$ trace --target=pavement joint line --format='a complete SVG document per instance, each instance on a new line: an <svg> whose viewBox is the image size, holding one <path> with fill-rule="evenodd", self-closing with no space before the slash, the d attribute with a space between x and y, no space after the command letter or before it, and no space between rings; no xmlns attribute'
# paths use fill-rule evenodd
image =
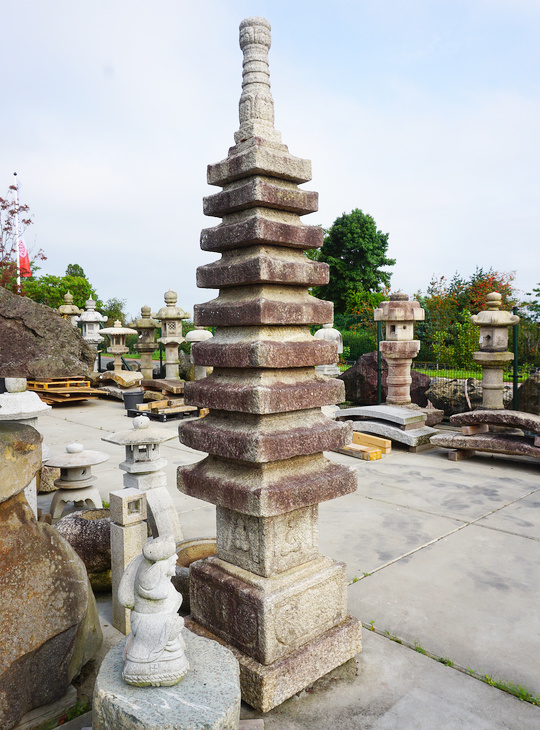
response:
<svg viewBox="0 0 540 730"><path fill-rule="evenodd" d="M397 636L387 630L382 630L378 628L372 623L367 623L363 621L361 623L363 628L391 641L397 643L438 663L441 663L450 669L455 670L485 684L507 694L517 696L512 692L497 685L497 683L492 681L487 680L492 678L487 675L459 664L448 657L440 657L428 650L423 648L416 639L413 645L407 640ZM518 697L522 701L526 701L535 706L540 706L540 697L530 692L532 700L524 700ZM514 683L509 682L503 683L507 685ZM451 665L446 662L451 660Z"/></svg>

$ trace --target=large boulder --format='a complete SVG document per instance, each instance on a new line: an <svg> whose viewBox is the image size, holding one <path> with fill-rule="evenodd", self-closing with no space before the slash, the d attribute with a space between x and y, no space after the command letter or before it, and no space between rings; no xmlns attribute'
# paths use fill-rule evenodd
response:
<svg viewBox="0 0 540 730"><path fill-rule="evenodd" d="M95 592L109 591L112 585L111 566L110 509L89 509L70 513L63 517L55 524L55 528L69 543L83 561L87 570L91 585Z"/></svg>
<svg viewBox="0 0 540 730"><path fill-rule="evenodd" d="M100 648L102 637L97 610L84 565L70 545L48 524L37 522L23 491L29 480L29 461L40 455L39 434L36 447L35 430L30 427L7 423L0 425L0 453L9 454L10 469L0 469L3 488L0 500L0 647L0 727L4 730L14 727L23 715L34 708L60 699L73 679Z"/></svg>
<svg viewBox="0 0 540 730"><path fill-rule="evenodd" d="M535 372L521 384L518 390L518 410L540 415L540 372Z"/></svg>
<svg viewBox="0 0 540 730"><path fill-rule="evenodd" d="M353 366L338 377L345 382L346 400L356 405L377 405L377 352L371 352L361 356ZM430 383L430 377L412 369L411 399L413 403L421 407L427 407L428 403L426 392ZM387 393L387 374L388 370L386 362L382 357L382 371L381 375L382 387L382 402L385 402Z"/></svg>
<svg viewBox="0 0 540 730"><path fill-rule="evenodd" d="M443 409L446 417L456 414L482 408L483 400L482 381L471 378L465 379L434 378L427 392L427 396L435 408ZM505 408L512 408L512 384L504 383L503 402Z"/></svg>
<svg viewBox="0 0 540 730"><path fill-rule="evenodd" d="M33 379L87 375L93 368L96 353L83 339L78 329L52 309L0 287L0 377L24 377Z"/></svg>

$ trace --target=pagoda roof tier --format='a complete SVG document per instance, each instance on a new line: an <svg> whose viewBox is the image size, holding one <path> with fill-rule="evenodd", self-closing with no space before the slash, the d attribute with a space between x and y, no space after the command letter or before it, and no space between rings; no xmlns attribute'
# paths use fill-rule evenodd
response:
<svg viewBox="0 0 540 730"><path fill-rule="evenodd" d="M234 368L284 368L323 365L329 362L336 362L338 356L336 343L316 339L310 335L309 327L234 327L218 328L214 337L208 341L194 344L191 351L195 365Z"/></svg>
<svg viewBox="0 0 540 730"><path fill-rule="evenodd" d="M342 447L352 440L352 422L341 422L333 421L324 416L318 408L277 414L264 415L213 410L204 418L188 422L181 427L182 442L191 448L217 456L251 462L263 462L287 459L295 456L313 454Z"/></svg>
<svg viewBox="0 0 540 730"><path fill-rule="evenodd" d="M321 262L312 261L306 258L302 252L282 247L256 245L233 251L223 252L221 260L197 268L197 286L201 288L220 288L245 284L268 283L277 283L310 286L319 286L328 283L329 274L327 265Z"/></svg>
<svg viewBox="0 0 540 730"><path fill-rule="evenodd" d="M311 325L328 323L333 318L333 303L312 297L305 287L266 285L254 285L252 286L238 286L234 288L222 290L218 298L194 307L194 321L197 325L208 326L296 325Z"/></svg>
<svg viewBox="0 0 540 730"><path fill-rule="evenodd" d="M220 252L256 244L272 244L305 250L321 247L323 242L323 229L319 226L308 226L294 222L293 214L285 212L279 214L264 208L255 208L248 216L232 222L224 222L218 226L201 230L200 242L201 249L207 251Z"/></svg>
<svg viewBox="0 0 540 730"><path fill-rule="evenodd" d="M349 494L357 489L357 474L355 469L328 460L321 454L306 456L299 456L284 460L257 464L237 462L209 456L193 465L185 466L178 472L178 488L184 493L222 507L255 516L274 516Z"/></svg>
<svg viewBox="0 0 540 730"><path fill-rule="evenodd" d="M229 149L227 158L217 163L208 165L207 170L207 181L209 185L223 186L240 179L256 175L262 175L290 181L299 184L308 182L312 179L311 161L293 156L289 153L286 145L275 145L260 137L254 137Z"/></svg>
<svg viewBox="0 0 540 730"><path fill-rule="evenodd" d="M259 414L264 414L307 409L325 405L331 405L344 400L344 382L334 378L330 378L313 373L313 368L295 368L275 370L243 370L214 368L213 374L201 380L185 384L185 404L223 410Z"/></svg>
<svg viewBox="0 0 540 730"><path fill-rule="evenodd" d="M298 189L294 183L258 176L236 182L222 192L203 198L203 205L204 215L222 217L227 214L257 207L262 207L287 211L301 216L318 210L318 193Z"/></svg>

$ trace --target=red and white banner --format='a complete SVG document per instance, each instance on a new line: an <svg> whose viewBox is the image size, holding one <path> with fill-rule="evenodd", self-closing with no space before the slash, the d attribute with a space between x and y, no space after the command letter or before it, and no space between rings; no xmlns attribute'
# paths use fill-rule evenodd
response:
<svg viewBox="0 0 540 730"><path fill-rule="evenodd" d="M20 237L18 243L18 252L19 266L20 276L24 277L28 277L32 276L28 252L24 242L24 238Z"/></svg>

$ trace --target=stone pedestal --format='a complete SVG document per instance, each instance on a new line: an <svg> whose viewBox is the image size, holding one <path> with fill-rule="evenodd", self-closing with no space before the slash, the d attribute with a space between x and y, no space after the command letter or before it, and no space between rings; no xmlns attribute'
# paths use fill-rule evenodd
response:
<svg viewBox="0 0 540 730"><path fill-rule="evenodd" d="M508 327L519 323L519 317L506 311L499 311L502 301L501 295L495 291L487 295L487 310L471 316L471 323L480 327L479 346L479 351L473 353L474 360L482 366L483 409L503 409L503 378L505 366L514 359L514 354L507 351L508 343Z"/></svg>
<svg viewBox="0 0 540 730"><path fill-rule="evenodd" d="M310 162L291 156L273 125L273 100L270 92L267 54L270 43L270 24L262 18L249 18L240 24L240 44L244 54L243 90L240 105L240 126L227 159L208 167L208 182L224 189L204 200L204 213L224 219L222 223L201 233L201 248L223 254L221 260L197 269L198 287L221 289L217 299L195 307L194 320L197 325L217 327L214 338L192 345L194 364L214 367L212 376L185 385L185 403L211 409L206 417L180 426L181 442L210 455L201 462L179 469L178 482L181 491L217 505L217 556L191 565L191 629L212 634L233 651L241 664L242 698L265 712L361 651L361 624L347 616L345 566L319 554L317 539L317 503L355 491L356 471L326 460L322 452L347 443L351 438L351 424L337 423L324 416L320 408L344 400L343 382L315 374L315 366L338 361L337 344L310 336L310 325L328 323L332 318L332 304L310 296L307 288L328 282L328 265L307 259L302 252L322 245L322 228L301 224L300 216L318 209L317 194L297 188L311 178Z"/></svg>
<svg viewBox="0 0 540 730"><path fill-rule="evenodd" d="M188 319L190 314L176 306L177 298L177 293L169 289L164 296L166 306L161 308L155 316L161 323L162 336L157 341L165 346L165 357L166 379L179 380L179 370L178 347L184 340L182 333L182 319Z"/></svg>
<svg viewBox="0 0 540 730"><path fill-rule="evenodd" d="M153 379L153 362L152 357L153 353L156 348L155 335L155 329L159 327L159 322L151 317L151 307L145 304L141 309L141 317L134 322L134 326L139 334L138 344L134 347L141 356L141 365L140 369L143 379Z"/></svg>
<svg viewBox="0 0 540 730"><path fill-rule="evenodd" d="M420 348L420 342L413 339L414 333L414 321L424 321L424 311L417 301L408 301L408 295L400 292L391 295L389 301L382 302L380 308L374 310L375 321L385 321L385 340L379 343L380 350L388 365L387 385L388 389L386 401L388 405L406 406L411 403L410 389L412 381L411 376L411 368L412 360L417 354Z"/></svg>
<svg viewBox="0 0 540 730"><path fill-rule="evenodd" d="M92 726L94 730L109 730L116 727L125 730L190 730L194 728L202 730L233 730L239 727L240 703L239 671L237 662L231 652L217 643L184 630L183 635L186 645L186 652L191 668L186 675L178 684L171 687L133 687L122 681L122 673L126 640L121 641L107 654L100 667L94 690Z"/></svg>

